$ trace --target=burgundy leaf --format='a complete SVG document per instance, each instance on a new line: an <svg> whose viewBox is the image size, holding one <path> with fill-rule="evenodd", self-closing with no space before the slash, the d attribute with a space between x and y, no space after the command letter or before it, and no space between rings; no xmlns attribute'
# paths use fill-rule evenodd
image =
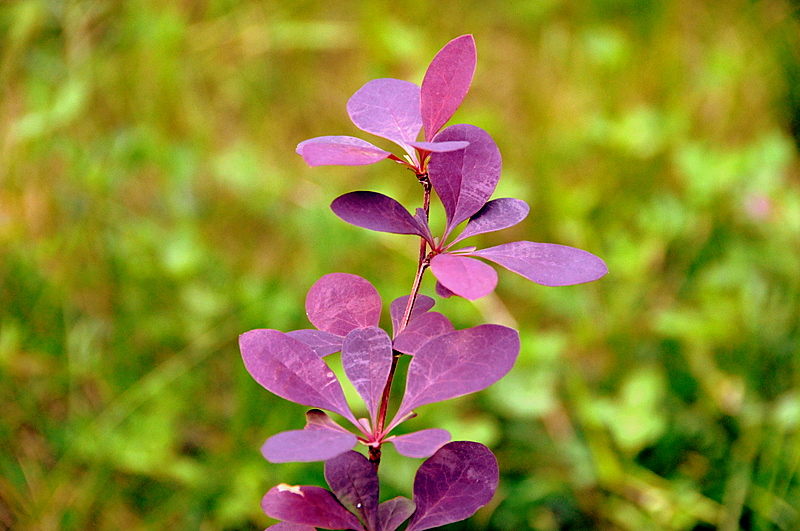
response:
<svg viewBox="0 0 800 531"><path fill-rule="evenodd" d="M446 316L437 312L428 312L411 321L407 327L396 337L393 343L394 349L405 354L413 355L425 344L432 339L453 331L454 327Z"/></svg>
<svg viewBox="0 0 800 531"><path fill-rule="evenodd" d="M309 166L336 165L354 166L371 164L387 158L391 153L379 148L368 142L358 138L347 136L324 136L307 140L298 144L296 152L302 156L304 160Z"/></svg>
<svg viewBox="0 0 800 531"><path fill-rule="evenodd" d="M280 484L268 491L262 500L262 508L267 516L290 523L301 524L335 530L362 530L363 528L357 518L338 502L331 492L323 488L312 486L290 486L286 484Z"/></svg>
<svg viewBox="0 0 800 531"><path fill-rule="evenodd" d="M446 288L453 293L469 300L475 300L489 294L496 288L498 278L496 271L490 266L476 259L445 253L434 256L429 263L431 271L438 281Z"/></svg>
<svg viewBox="0 0 800 531"><path fill-rule="evenodd" d="M288 332L286 334L293 338L298 340L309 346L318 355L322 357L341 351L342 342L344 338L340 336L319 330L309 329L302 329Z"/></svg>
<svg viewBox="0 0 800 531"><path fill-rule="evenodd" d="M333 411L340 414L352 422L356 421L347 403L339 381L327 365L311 348L299 341L277 330L259 329L242 334L239 339L240 348L245 366L248 371L258 383L276 395L299 404Z"/></svg>
<svg viewBox="0 0 800 531"><path fill-rule="evenodd" d="M382 301L376 289L365 279L356 275L341 273L333 273L321 277L308 292L306 300L306 310L309 320L320 330L344 337L353 329L377 326L380 319Z"/></svg>
<svg viewBox="0 0 800 531"><path fill-rule="evenodd" d="M511 369L518 355L520 346L518 331L500 325L486 324L471 328L452 332L438 337L425 344L414 356L409 364L405 394L400 407L390 427L394 427L396 421L402 418L418 406L448 399L482 390L499 380Z"/></svg>
<svg viewBox="0 0 800 531"><path fill-rule="evenodd" d="M345 339L342 346L342 365L348 378L364 401L374 425L381 396L389 375L392 363L392 342L387 333L378 327L370 327L352 330Z"/></svg>
<svg viewBox="0 0 800 531"><path fill-rule="evenodd" d="M377 526L378 515L379 481L375 468L366 457L356 451L349 451L325 462L324 472L327 483L339 501L354 514L360 515L368 530L375 530Z"/></svg>
<svg viewBox="0 0 800 531"><path fill-rule="evenodd" d="M306 462L325 461L335 457L353 448L357 442L356 436L348 432L344 432L327 429L305 429L281 432L267 439L261 449L262 454L270 463Z"/></svg>
<svg viewBox="0 0 800 531"><path fill-rule="evenodd" d="M586 251L564 245L518 241L476 251L472 254L492 261L536 283L547 286L564 286L594 281L607 274L608 270L603 260Z"/></svg>
<svg viewBox="0 0 800 531"><path fill-rule="evenodd" d="M418 531L429 529L465 519L473 515L477 510L490 502L498 486L499 474L497 460L490 450L479 442L457 441L446 444L420 466L415 477L414 488L414 498L417 508L405 531Z"/></svg>
<svg viewBox="0 0 800 531"><path fill-rule="evenodd" d="M472 236L479 234L496 231L514 226L526 218L529 212L529 206L524 201L511 198L499 198L488 202L474 215L470 219L465 228L462 232L450 245Z"/></svg>
<svg viewBox="0 0 800 531"><path fill-rule="evenodd" d="M378 509L379 519L378 531L394 531L414 513L416 506L414 502L402 496L398 496L380 504Z"/></svg>
<svg viewBox="0 0 800 531"><path fill-rule="evenodd" d="M347 111L354 124L362 130L392 141L404 147L407 143L416 141L422 126L420 114L420 87L413 83L389 78L370 80L356 92L347 103Z"/></svg>
<svg viewBox="0 0 800 531"><path fill-rule="evenodd" d="M405 295L396 299L390 304L390 313L393 329L396 332L405 312L409 296ZM411 315L412 320L418 316L423 314L432 308L435 304L435 300L429 296L418 294L415 300Z"/></svg>
<svg viewBox="0 0 800 531"><path fill-rule="evenodd" d="M420 226L418 221L397 201L387 196L374 192L358 191L342 195L333 201L331 208L338 217L350 224L376 231L400 234L412 234L425 237L426 233Z"/></svg>
<svg viewBox="0 0 800 531"><path fill-rule="evenodd" d="M452 116L463 100L471 84L476 66L477 56L474 38L470 35L463 35L451 41L440 50L428 67L421 86L420 105L422 119L425 129L425 139L430 140Z"/></svg>
<svg viewBox="0 0 800 531"><path fill-rule="evenodd" d="M430 181L441 200L445 209L447 220L446 235L456 226L480 210L489 199L494 191L500 177L502 161L499 150L489 134L476 126L460 124L443 129L435 138L435 142L454 141L467 141L471 144L462 150L432 154L428 168Z"/></svg>
<svg viewBox="0 0 800 531"><path fill-rule="evenodd" d="M447 152L462 149L468 146L470 142L462 141L452 141L448 142L410 142L409 145L422 151L433 152Z"/></svg>
<svg viewBox="0 0 800 531"><path fill-rule="evenodd" d="M316 531L316 528L303 524L298 524L286 522L280 522L276 524L269 527L264 531Z"/></svg>
<svg viewBox="0 0 800 531"><path fill-rule="evenodd" d="M422 458L431 456L436 450L451 439L450 433L445 429L432 428L389 438L388 441L394 444L398 453L407 457L416 458Z"/></svg>

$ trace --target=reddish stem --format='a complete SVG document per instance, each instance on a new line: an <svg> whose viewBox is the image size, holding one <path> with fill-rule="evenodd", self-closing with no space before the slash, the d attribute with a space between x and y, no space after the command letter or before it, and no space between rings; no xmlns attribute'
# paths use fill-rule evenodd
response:
<svg viewBox="0 0 800 531"><path fill-rule="evenodd" d="M422 277L429 264L427 256L427 243L425 239L421 238L417 272L411 290L404 313L395 332L395 337L407 326L420 288ZM385 425L388 406L393 380L401 353L394 351L389 375L381 397L375 433L378 441L382 440ZM431 185L426 172L415 173L424 190L423 207L427 218L429 214ZM381 456L381 447L380 442L375 446L369 446L369 460L377 471L379 467Z"/></svg>

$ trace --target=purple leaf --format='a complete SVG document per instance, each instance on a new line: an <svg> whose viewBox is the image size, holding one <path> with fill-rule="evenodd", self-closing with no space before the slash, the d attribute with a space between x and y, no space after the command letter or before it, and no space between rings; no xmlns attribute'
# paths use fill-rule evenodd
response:
<svg viewBox="0 0 800 531"><path fill-rule="evenodd" d="M524 201L511 198L499 198L488 202L474 215L470 219L463 231L450 245L472 236L484 233L496 231L514 226L526 218L529 212L529 206Z"/></svg>
<svg viewBox="0 0 800 531"><path fill-rule="evenodd" d="M396 299L390 304L390 313L393 329L396 332L405 312L409 296L405 295ZM411 314L411 320L431 309L435 304L435 300L428 296L419 294L415 299Z"/></svg>
<svg viewBox="0 0 800 531"><path fill-rule="evenodd" d="M342 365L348 378L364 401L374 425L381 396L387 381L392 363L392 342L387 333L378 327L351 330L345 339L342 346Z"/></svg>
<svg viewBox="0 0 800 531"><path fill-rule="evenodd" d="M355 436L335 422L322 411L318 409L311 409L306 414L306 425L303 430L283 432L276 435L267 440L261 449L262 453L267 460L274 463L324 461L349 450L356 444L357 440Z"/></svg>
<svg viewBox="0 0 800 531"><path fill-rule="evenodd" d="M380 504L378 509L379 519L378 531L394 531L414 513L416 506L414 502L402 496L398 496Z"/></svg>
<svg viewBox="0 0 800 531"><path fill-rule="evenodd" d="M302 524L298 524L286 522L281 522L269 527L264 531L316 531L315 527Z"/></svg>
<svg viewBox="0 0 800 531"><path fill-rule="evenodd" d="M362 130L394 142L404 147L407 143L416 141L422 126L420 114L420 87L413 83L389 78L370 80L356 92L347 103L347 111L354 124Z"/></svg>
<svg viewBox="0 0 800 531"><path fill-rule="evenodd" d="M405 354L413 355L425 344L432 339L453 331L454 327L446 316L437 312L428 312L411 321L407 327L396 337L393 343L394 349Z"/></svg>
<svg viewBox="0 0 800 531"><path fill-rule="evenodd" d="M318 409L312 409L306 412L306 425L304 429L309 430L329 430L338 431L344 433L349 433L346 429L342 427L328 416L325 412Z"/></svg>
<svg viewBox="0 0 800 531"><path fill-rule="evenodd" d="M356 328L363 328L379 325L382 301L376 289L365 279L356 275L341 273L333 273L321 277L308 292L306 300L306 311L309 319L314 326L320 330L344 337L352 330Z"/></svg>
<svg viewBox="0 0 800 531"><path fill-rule="evenodd" d="M378 515L379 481L377 473L374 467L364 455L354 451L349 451L325 462L324 472L327 483L339 501L354 514L360 515L368 530L375 530L377 526Z"/></svg>
<svg viewBox="0 0 800 531"><path fill-rule="evenodd" d="M374 192L358 191L342 195L333 201L331 208L338 217L350 224L376 231L400 234L412 234L422 236L426 236L426 231L421 228L418 221L397 201L387 196Z"/></svg>
<svg viewBox="0 0 800 531"><path fill-rule="evenodd" d="M492 195L500 177L502 161L499 150L489 134L476 126L461 124L445 128L435 138L435 142L454 141L467 141L471 144L462 150L432 154L428 167L430 181L441 200L445 209L447 220L446 235L457 225L479 211Z"/></svg>
<svg viewBox="0 0 800 531"><path fill-rule="evenodd" d="M474 38L470 35L463 35L451 41L440 50L428 67L421 86L420 105L422 119L425 129L425 139L430 140L452 116L463 100L470 87L476 66L477 56Z"/></svg>
<svg viewBox="0 0 800 531"><path fill-rule="evenodd" d="M354 166L371 164L387 158L392 154L368 142L358 138L347 136L321 136L304 141L298 144L296 152L302 156L304 160L309 166L336 165Z"/></svg>
<svg viewBox="0 0 800 531"><path fill-rule="evenodd" d="M431 456L439 447L451 440L451 434L445 429L432 428L389 438L388 441L394 444L398 453L407 457L416 458L422 458Z"/></svg>
<svg viewBox="0 0 800 531"><path fill-rule="evenodd" d="M445 298L449 298L455 295L454 293L445 287L437 280L435 286L435 290L438 296Z"/></svg>
<svg viewBox="0 0 800 531"><path fill-rule="evenodd" d="M433 152L445 152L454 151L465 148L469 145L469 142L463 141L451 141L449 142L410 142L409 145L422 151Z"/></svg>
<svg viewBox="0 0 800 531"><path fill-rule="evenodd" d="M473 515L477 510L490 502L497 488L499 477L499 472L496 458L488 448L479 443L464 441L457 441L446 444L420 466L415 477L414 488L414 498L417 508L405 531L419 531L444 525L465 519Z"/></svg>
<svg viewBox="0 0 800 531"><path fill-rule="evenodd" d="M498 278L495 270L490 266L476 259L446 253L434 256L429 263L431 271L438 281L446 288L453 293L469 300L475 300L492 292L496 287Z"/></svg>
<svg viewBox="0 0 800 531"><path fill-rule="evenodd" d="M434 238L431 232L428 221L429 221L428 213L422 208L417 208L414 216L413 217L419 228L421 233L421 237L425 239L429 243L434 242Z"/></svg>
<svg viewBox="0 0 800 531"><path fill-rule="evenodd" d="M267 516L291 523L301 524L335 530L362 530L363 528L357 518L338 502L331 492L323 488L312 486L290 486L286 484L280 484L268 491L262 500L262 508Z"/></svg>
<svg viewBox="0 0 800 531"><path fill-rule="evenodd" d="M323 360L309 347L301 342L277 330L258 329L242 334L239 339L239 343L245 367L257 382L276 395L299 404L333 411L340 414L352 422L357 422L348 406L338 379Z"/></svg>
<svg viewBox="0 0 800 531"><path fill-rule="evenodd" d="M309 329L302 329L288 332L286 334L293 338L298 340L309 346L318 356L323 357L341 350L342 342L344 338L340 336L319 330Z"/></svg>
<svg viewBox="0 0 800 531"><path fill-rule="evenodd" d="M540 243L525 241L517 241L476 251L472 254L492 261L536 283L547 286L564 286L594 281L607 274L608 270L604 261L589 252L575 248L556 244Z"/></svg>
<svg viewBox="0 0 800 531"><path fill-rule="evenodd" d="M344 432L327 429L307 429L281 432L267 439L261 449L262 454L270 463L306 462L325 461L335 457L353 448L357 442L356 436L348 432Z"/></svg>
<svg viewBox="0 0 800 531"><path fill-rule="evenodd" d="M425 344L413 357L408 367L406 390L400 407L390 427L394 427L396 421L404 416L420 405L441 401L482 390L499 380L511 369L518 355L520 346L518 331L500 325L486 324L471 328L452 332L438 337Z"/></svg>

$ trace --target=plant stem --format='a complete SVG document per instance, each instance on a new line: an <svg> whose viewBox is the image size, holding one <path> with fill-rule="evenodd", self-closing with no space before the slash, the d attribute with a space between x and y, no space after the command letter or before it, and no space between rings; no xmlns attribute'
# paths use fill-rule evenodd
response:
<svg viewBox="0 0 800 531"><path fill-rule="evenodd" d="M420 288L423 275L429 264L429 260L427 256L427 241L421 237L417 271L414 280L404 313L395 332L394 338L407 326ZM381 397L375 433L380 441L383 436L390 395L394 377L401 353L393 351L392 365ZM419 181L423 186L424 195L423 200L423 208L427 218L429 214L431 185L426 172L416 174ZM377 471L379 467L381 456L381 449L379 444L378 446L369 446L369 460Z"/></svg>
<svg viewBox="0 0 800 531"><path fill-rule="evenodd" d="M408 324L419 289L424 272L429 263L427 256L427 243L425 238L420 238L420 246L417 271L403 316L398 326L395 336L401 332ZM422 173L417 173L416 176L423 187L423 207L427 221L429 216L430 204L431 184L426 171Z"/></svg>

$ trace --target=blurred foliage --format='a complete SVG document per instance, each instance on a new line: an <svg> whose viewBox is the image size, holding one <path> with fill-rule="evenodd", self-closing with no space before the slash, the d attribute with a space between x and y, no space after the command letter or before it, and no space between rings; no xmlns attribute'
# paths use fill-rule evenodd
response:
<svg viewBox="0 0 800 531"><path fill-rule="evenodd" d="M503 477L496 500L470 520L447 529L540 530L791 530L800 528L800 9L792 0L638 0L410 1L26 0L0 2L0 528L25 530L262 529L270 523L258 506L263 492L278 482L323 484L321 465L268 465L257 451L266 436L303 425L303 409L269 395L245 374L236 345L237 334L253 328L303 328L305 292L320 275L336 271L360 274L375 284L387 302L410 289L417 244L412 238L370 233L340 223L326 207L334 197L357 188L383 191L415 208L420 198L415 179L387 163L361 168L307 168L294 153L296 142L321 134L358 134L345 113L346 98L372 77L395 77L419 82L434 52L456 35L474 33L480 54L475 84L455 120L477 124L492 133L505 158L499 194L523 198L533 206L528 221L480 244L526 239L578 246L605 258L612 273L596 284L545 289L503 272L497 294L472 304L456 299L438 303L462 328L487 321L517 324L524 340L520 361L507 378L479 395L424 408L408 429L443 425L458 438L485 441L498 453ZM418 461L400 458L387 448L382 477L385 494L408 493Z"/></svg>

